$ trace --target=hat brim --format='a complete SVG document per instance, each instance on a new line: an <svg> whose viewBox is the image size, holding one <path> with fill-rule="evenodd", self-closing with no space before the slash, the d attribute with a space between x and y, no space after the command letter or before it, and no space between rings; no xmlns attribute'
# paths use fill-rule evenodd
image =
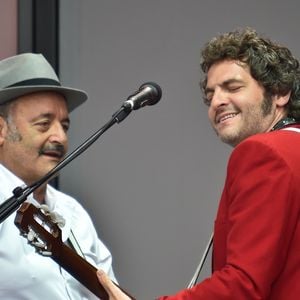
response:
<svg viewBox="0 0 300 300"><path fill-rule="evenodd" d="M47 85L39 86L24 86L7 88L0 90L0 104L14 100L14 99L27 94L44 91L50 91L57 92L63 95L67 102L68 111L70 112L82 104L87 100L88 96L84 91L76 89L66 87Z"/></svg>

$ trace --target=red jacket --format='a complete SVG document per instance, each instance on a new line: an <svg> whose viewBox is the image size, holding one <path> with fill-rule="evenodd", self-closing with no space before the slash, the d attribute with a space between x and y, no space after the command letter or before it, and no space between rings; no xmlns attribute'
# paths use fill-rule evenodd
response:
<svg viewBox="0 0 300 300"><path fill-rule="evenodd" d="M219 206L214 228L213 261L213 271L212 276L190 289L183 290L173 296L166 296L158 299L163 300L202 300L247 300L257 299L270 300L300 300L300 133L288 130L280 130L273 132L255 135L241 142L233 151L228 164L227 177Z"/></svg>

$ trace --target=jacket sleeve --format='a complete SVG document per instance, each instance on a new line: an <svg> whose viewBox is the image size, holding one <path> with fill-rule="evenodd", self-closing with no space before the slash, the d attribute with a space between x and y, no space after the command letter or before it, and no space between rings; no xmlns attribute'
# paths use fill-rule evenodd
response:
<svg viewBox="0 0 300 300"><path fill-rule="evenodd" d="M213 256L223 262L217 262L218 266L211 276L191 289L185 289L172 296L159 297L160 300L183 300L187 299L224 300L242 300L267 299L272 285L282 270L287 255L288 249L297 221L299 211L297 195L299 195L296 179L290 166L280 154L270 145L249 139L245 141L235 148L229 161L226 181L219 207L216 224L223 226L224 236L220 236L215 227L215 238L224 239L223 243L214 242L214 253L221 252L221 259L217 254ZM224 245L224 249L218 249L219 245Z"/></svg>

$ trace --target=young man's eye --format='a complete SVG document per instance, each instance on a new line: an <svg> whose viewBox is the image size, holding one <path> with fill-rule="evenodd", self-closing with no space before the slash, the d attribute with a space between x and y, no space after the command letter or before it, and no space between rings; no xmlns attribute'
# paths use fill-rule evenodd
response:
<svg viewBox="0 0 300 300"><path fill-rule="evenodd" d="M229 89L228 90L233 92L237 91L241 89L241 86L232 86L227 88Z"/></svg>
<svg viewBox="0 0 300 300"><path fill-rule="evenodd" d="M211 104L212 99L213 97L213 93L214 95L213 91L207 91L203 96L203 101L205 105L210 106Z"/></svg>
<svg viewBox="0 0 300 300"><path fill-rule="evenodd" d="M210 106L211 104L211 98L205 97L204 96L203 101L206 106Z"/></svg>

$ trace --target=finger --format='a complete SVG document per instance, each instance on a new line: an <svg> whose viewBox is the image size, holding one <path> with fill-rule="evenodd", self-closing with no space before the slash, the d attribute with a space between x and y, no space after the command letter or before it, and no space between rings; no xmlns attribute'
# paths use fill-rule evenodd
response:
<svg viewBox="0 0 300 300"><path fill-rule="evenodd" d="M113 287L111 285L113 284L107 275L104 271L99 269L98 271L97 269L97 276L99 280L103 286L107 291L111 291L109 290Z"/></svg>
<svg viewBox="0 0 300 300"><path fill-rule="evenodd" d="M117 295L116 296L116 291L120 290L114 285L114 284L106 273L102 270L98 270L97 272L97 276L100 282L103 286L109 295L111 297L115 297L112 299L115 299Z"/></svg>
<svg viewBox="0 0 300 300"><path fill-rule="evenodd" d="M107 292L111 300L113 299L120 300L130 300L130 298L125 294L114 284L106 273L102 270L98 270L97 272L97 276L100 282L103 286Z"/></svg>

